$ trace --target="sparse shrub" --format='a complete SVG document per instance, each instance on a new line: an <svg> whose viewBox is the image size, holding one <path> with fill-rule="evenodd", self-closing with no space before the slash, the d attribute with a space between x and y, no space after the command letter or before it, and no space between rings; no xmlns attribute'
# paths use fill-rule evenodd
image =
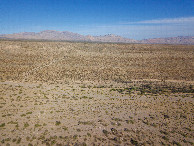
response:
<svg viewBox="0 0 194 146"><path fill-rule="evenodd" d="M35 124L35 128L40 127L42 126L39 124Z"/></svg>
<svg viewBox="0 0 194 146"><path fill-rule="evenodd" d="M61 124L61 122L60 121L56 121L55 125L57 126Z"/></svg>
<svg viewBox="0 0 194 146"><path fill-rule="evenodd" d="M22 114L21 117L27 116L26 115L26 114Z"/></svg>
<svg viewBox="0 0 194 146"><path fill-rule="evenodd" d="M88 121L84 121L86 122L82 121L79 121L78 124L89 125L93 125L95 123Z"/></svg>
<svg viewBox="0 0 194 146"><path fill-rule="evenodd" d="M28 122L24 123L24 128L26 128L30 125L27 123Z"/></svg>
<svg viewBox="0 0 194 146"><path fill-rule="evenodd" d="M118 135L118 132L115 128L111 128L112 134L116 135L117 133Z"/></svg>
<svg viewBox="0 0 194 146"><path fill-rule="evenodd" d="M27 135L26 140L29 141L30 139L29 135L28 137Z"/></svg>
<svg viewBox="0 0 194 146"><path fill-rule="evenodd" d="M76 140L78 136L77 134L73 136L73 139Z"/></svg>
<svg viewBox="0 0 194 146"><path fill-rule="evenodd" d="M175 141L173 141L173 145L181 146L181 144Z"/></svg>
<svg viewBox="0 0 194 146"><path fill-rule="evenodd" d="M64 126L62 129L65 131L69 130L68 129L68 128Z"/></svg>
<svg viewBox="0 0 194 146"><path fill-rule="evenodd" d="M91 137L91 134L89 133L86 134L88 135L86 136Z"/></svg>
<svg viewBox="0 0 194 146"><path fill-rule="evenodd" d="M162 140L163 139L167 141L169 141L169 140L166 136L162 136Z"/></svg>
<svg viewBox="0 0 194 146"><path fill-rule="evenodd" d="M104 136L108 136L109 132L107 130L103 129L102 132L106 135Z"/></svg>
<svg viewBox="0 0 194 146"><path fill-rule="evenodd" d="M158 126L154 123L153 123L149 125L152 125L150 126L156 127Z"/></svg>
<svg viewBox="0 0 194 146"><path fill-rule="evenodd" d="M5 125L5 123L2 123L0 126L0 127L4 127Z"/></svg>
<svg viewBox="0 0 194 146"><path fill-rule="evenodd" d="M19 144L21 142L22 138L19 137L16 143Z"/></svg>
<svg viewBox="0 0 194 146"><path fill-rule="evenodd" d="M131 138L131 140L130 140L133 145L137 146L138 144L139 143L135 140Z"/></svg>
<svg viewBox="0 0 194 146"><path fill-rule="evenodd" d="M134 121L132 120L126 120L126 123L129 124L129 123L134 124Z"/></svg>
<svg viewBox="0 0 194 146"><path fill-rule="evenodd" d="M81 129L77 129L77 132L81 132Z"/></svg>
<svg viewBox="0 0 194 146"><path fill-rule="evenodd" d="M167 135L169 134L165 131L160 130L160 133Z"/></svg>

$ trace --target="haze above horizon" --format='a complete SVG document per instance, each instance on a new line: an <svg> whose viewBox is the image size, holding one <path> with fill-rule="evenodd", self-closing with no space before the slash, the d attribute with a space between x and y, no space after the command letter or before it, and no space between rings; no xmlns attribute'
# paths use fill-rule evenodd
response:
<svg viewBox="0 0 194 146"><path fill-rule="evenodd" d="M114 34L129 38L138 39L183 36L194 36L194 0L130 0L74 0L70 1L64 0L25 0L0 0L0 34L23 32L38 32L44 30L69 31L85 35L97 35Z"/></svg>

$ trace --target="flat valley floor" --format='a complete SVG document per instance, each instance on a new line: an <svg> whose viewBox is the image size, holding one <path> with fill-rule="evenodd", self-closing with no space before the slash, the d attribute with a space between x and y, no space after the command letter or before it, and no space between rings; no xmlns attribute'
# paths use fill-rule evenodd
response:
<svg viewBox="0 0 194 146"><path fill-rule="evenodd" d="M48 145L54 145L58 146L63 145L87 146L94 145L159 145L193 145L194 141L193 115L194 103L194 46L190 45L166 45L128 44L61 42L31 41L12 41L0 40L0 145L26 145L31 146Z"/></svg>

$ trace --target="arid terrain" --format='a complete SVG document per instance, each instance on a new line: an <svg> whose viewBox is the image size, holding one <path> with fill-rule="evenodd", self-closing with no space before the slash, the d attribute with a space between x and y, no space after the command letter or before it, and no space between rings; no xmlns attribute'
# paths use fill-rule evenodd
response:
<svg viewBox="0 0 194 146"><path fill-rule="evenodd" d="M0 145L26 145L31 146L48 145L80 145L84 146L97 145L175 145L194 145L194 140L193 112L194 106L194 45L128 44L65 42L33 41L12 41L0 40Z"/></svg>

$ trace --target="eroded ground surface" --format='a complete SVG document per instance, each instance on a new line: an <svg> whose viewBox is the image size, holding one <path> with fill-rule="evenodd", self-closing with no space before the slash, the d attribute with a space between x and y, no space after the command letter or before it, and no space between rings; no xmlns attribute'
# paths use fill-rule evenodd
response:
<svg viewBox="0 0 194 146"><path fill-rule="evenodd" d="M54 42L22 42L2 41L0 51L0 136L0 145L104 145L193 145L194 134L193 133L193 101L194 93L193 84L193 46L153 45L101 44Z"/></svg>

